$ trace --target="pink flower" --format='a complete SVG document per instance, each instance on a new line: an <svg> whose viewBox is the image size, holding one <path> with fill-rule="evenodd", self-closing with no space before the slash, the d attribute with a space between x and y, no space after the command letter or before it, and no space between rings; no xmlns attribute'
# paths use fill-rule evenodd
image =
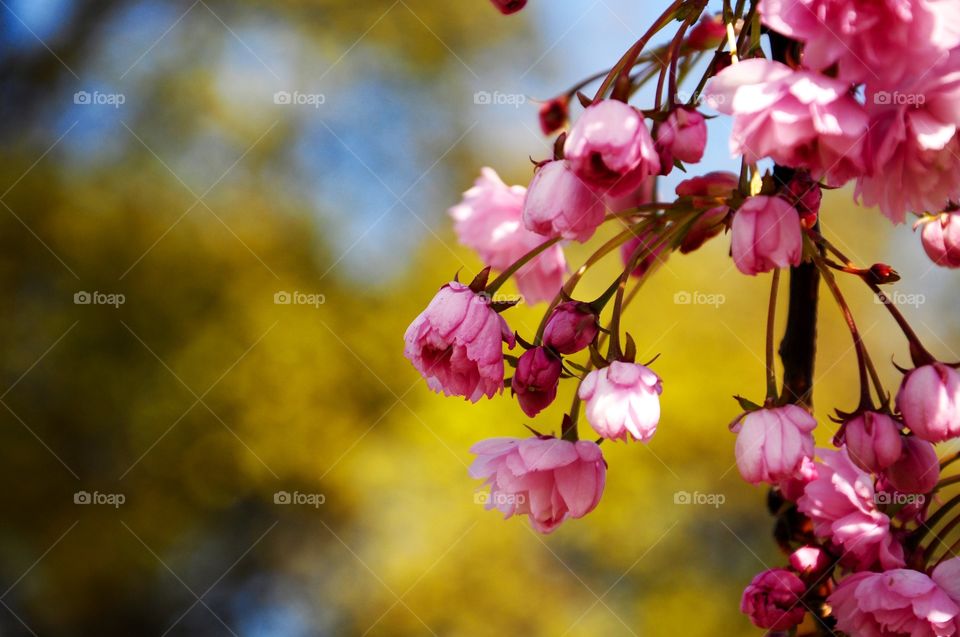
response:
<svg viewBox="0 0 960 637"><path fill-rule="evenodd" d="M877 509L875 486L872 476L852 463L845 448L836 451L819 450L823 462L817 465L817 477L806 485L803 496L798 499L798 510L811 518L817 536L831 540L844 551L843 563L858 569L870 568L878 562L884 569L899 568L904 565L903 549L891 534L889 518Z"/></svg>
<svg viewBox="0 0 960 637"><path fill-rule="evenodd" d="M950 268L960 268L960 212L953 211L943 213L932 219L924 222L921 236L923 248L931 260L938 265Z"/></svg>
<svg viewBox="0 0 960 637"><path fill-rule="evenodd" d="M588 422L601 437L615 441L639 440L647 443L654 435L660 416L659 396L662 392L662 381L653 371L643 365L614 361L609 366L590 372L580 386L579 396L585 403L585 412Z"/></svg>
<svg viewBox="0 0 960 637"><path fill-rule="evenodd" d="M540 126L544 135L550 135L562 128L565 124L569 115L568 105L569 101L568 97L564 96L552 99L542 104L538 112Z"/></svg>
<svg viewBox="0 0 960 637"><path fill-rule="evenodd" d="M944 441L960 436L960 374L952 368L942 363L938 362L916 368L906 374L896 397L896 404L908 428L920 438L935 443Z"/></svg>
<svg viewBox="0 0 960 637"><path fill-rule="evenodd" d="M483 396L492 397L502 390L504 373L502 342L513 348L515 339L505 320L490 307L487 300L471 291L469 287L456 281L443 286L424 311L411 324L404 335L405 345L404 354L424 377L433 391L463 397L475 403Z"/></svg>
<svg viewBox="0 0 960 637"><path fill-rule="evenodd" d="M516 373L511 383L511 389L517 397L522 410L531 419L555 400L562 368L560 359L543 347L537 347L526 351L519 359L517 364Z"/></svg>
<svg viewBox="0 0 960 637"><path fill-rule="evenodd" d="M932 578L921 572L900 568L880 573L860 572L844 578L828 599L837 620L837 627L848 635L870 637L948 637L957 635L960 607L936 581L955 572L955 567L944 568L945 563L933 571Z"/></svg>
<svg viewBox="0 0 960 637"><path fill-rule="evenodd" d="M747 615L755 626L776 631L787 631L802 622L807 610L800 599L807 589L801 579L786 569L779 568L764 571L756 575L744 591L741 602L741 612Z"/></svg>
<svg viewBox="0 0 960 637"><path fill-rule="evenodd" d="M559 304L553 311L545 326L543 337L543 343L557 352L566 355L573 354L587 348L595 339L599 330L598 316L589 304L575 301L570 301Z"/></svg>
<svg viewBox="0 0 960 637"><path fill-rule="evenodd" d="M695 207L707 207L714 203L716 198L728 198L738 188L739 180L738 176L728 172L716 171L682 181L677 186L675 191L678 197L689 197ZM684 254L694 251L703 245L706 241L720 233L724 227L723 223L729 212L727 205L719 205L708 209L695 221L681 241L679 251Z"/></svg>
<svg viewBox="0 0 960 637"><path fill-rule="evenodd" d="M799 215L794 207L781 198L765 196L748 197L735 214L732 223L732 256L738 269L745 274L753 275L784 267L798 265L802 257L802 237Z"/></svg>
<svg viewBox="0 0 960 637"><path fill-rule="evenodd" d="M797 476L805 458L812 458L814 454L814 441L812 433L817 424L815 419L804 409L795 405L750 411L734 428L738 435L735 447L737 466L744 480L754 485L763 482L774 483Z"/></svg>
<svg viewBox="0 0 960 637"><path fill-rule="evenodd" d="M527 229L547 237L560 236L582 242L588 240L603 221L605 211L603 200L590 190L571 170L566 161L550 161L539 168L531 182L522 211L523 223Z"/></svg>
<svg viewBox="0 0 960 637"><path fill-rule="evenodd" d="M825 176L831 185L840 185L863 172L863 140L868 124L868 118L863 108L850 94L848 83L807 71L796 71L779 62L756 58L732 65L715 76L706 90L707 102L723 113L735 116L730 143L731 154L738 156L743 155L749 163L768 157L782 165L809 169L815 180Z"/></svg>
<svg viewBox="0 0 960 637"><path fill-rule="evenodd" d="M960 43L960 32L956 29L960 20L960 9L955 2L937 0L764 0L760 4L761 20L765 25L786 36L805 42L803 61L806 66L819 70L838 64L840 79L853 83L867 82L893 85L912 75L926 73L946 51Z"/></svg>
<svg viewBox="0 0 960 637"><path fill-rule="evenodd" d="M502 14L507 15L517 12L524 8L528 0L492 0L494 5Z"/></svg>
<svg viewBox="0 0 960 637"><path fill-rule="evenodd" d="M686 43L691 49L698 50L712 50L717 48L726 36L726 27L722 18L722 14L717 14L713 15L704 15L694 28L692 28L686 38Z"/></svg>
<svg viewBox="0 0 960 637"><path fill-rule="evenodd" d="M894 463L886 469L885 475L890 484L900 493L921 494L930 493L937 485L940 475L940 468L939 461L934 445L915 436L905 436L902 440L902 453Z"/></svg>
<svg viewBox="0 0 960 637"><path fill-rule="evenodd" d="M792 568L805 577L820 575L833 565L833 561L829 554L820 547L808 545L796 549L789 557L789 562Z"/></svg>
<svg viewBox="0 0 960 637"><path fill-rule="evenodd" d="M595 509L602 495L605 483L606 466L599 446L590 441L572 442L546 436L526 439L506 438L494 438L475 444L470 451L478 456L469 469L471 477L485 479L484 485L491 485L486 509L496 508L507 517L517 514L528 515L533 528L542 533L551 533L567 518L580 518Z"/></svg>
<svg viewBox="0 0 960 637"><path fill-rule="evenodd" d="M643 115L633 107L617 100L604 100L589 106L572 127L564 145L564 153L574 172L586 183L596 190L615 197L637 189L646 177L659 172L660 164L651 135L646 127Z"/></svg>
<svg viewBox="0 0 960 637"><path fill-rule="evenodd" d="M818 474L817 465L813 459L805 457L801 463L799 470L794 476L780 481L777 485L783 497L792 502L796 502L799 498L803 496L804 490L807 484L816 479Z"/></svg>
<svg viewBox="0 0 960 637"><path fill-rule="evenodd" d="M546 238L525 228L522 221L522 212L527 190L520 186L507 186L493 169L484 167L473 187L466 191L461 202L449 210L460 243L475 250L487 266L503 271L528 252L544 242ZM553 298L563 284L567 269L563 251L558 244L547 249L518 271L515 277L520 292L528 302L535 303Z"/></svg>
<svg viewBox="0 0 960 637"><path fill-rule="evenodd" d="M664 242L659 233L653 230L649 230L633 237L621 245L621 257L626 268L634 257L639 258L629 276L642 277L655 264L659 261L664 261L668 255L660 256L669 246L669 242ZM639 248L640 252L636 253Z"/></svg>
<svg viewBox="0 0 960 637"><path fill-rule="evenodd" d="M900 456L902 447L899 424L888 415L876 412L867 411L846 422L843 429L843 440L851 459L857 466L866 471L877 473L891 466Z"/></svg>
<svg viewBox="0 0 960 637"><path fill-rule="evenodd" d="M668 174L673 167L674 159L687 163L696 163L702 160L707 140L707 132L706 121L702 115L695 110L683 107L679 107L671 111L667 118L657 129L656 147L659 153L661 174Z"/></svg>
<svg viewBox="0 0 960 637"><path fill-rule="evenodd" d="M956 135L960 117L960 48L936 68L920 75L894 92L868 91L866 98L871 130L866 137L865 155L868 159L866 174L858 179L855 195L867 206L879 206L882 212L895 223L904 222L906 211L923 212L944 210L950 201L960 199L960 143ZM914 59L904 59L915 72Z"/></svg>

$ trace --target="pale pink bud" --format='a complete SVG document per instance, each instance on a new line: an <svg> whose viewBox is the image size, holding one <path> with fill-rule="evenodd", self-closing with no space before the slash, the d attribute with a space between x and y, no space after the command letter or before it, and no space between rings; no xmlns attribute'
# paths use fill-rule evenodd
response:
<svg viewBox="0 0 960 637"><path fill-rule="evenodd" d="M662 392L662 381L653 371L642 365L614 360L609 366L590 372L580 386L579 396L585 403L585 412L588 422L601 437L614 441L621 440L625 441L636 440L648 442L654 434L660 417L660 406L659 397Z"/></svg>
<svg viewBox="0 0 960 637"><path fill-rule="evenodd" d="M814 441L812 433L817 424L815 419L804 409L795 405L750 411L735 428L738 433L735 449L737 465L742 477L753 485L763 482L774 483L794 477L800 472L804 459L812 458L814 454Z"/></svg>
<svg viewBox="0 0 960 637"><path fill-rule="evenodd" d="M942 363L938 362L916 368L906 374L896 397L896 404L908 428L919 437L933 443L945 441L960 435L960 375L952 368Z"/></svg>
<svg viewBox="0 0 960 637"><path fill-rule="evenodd" d="M552 403L555 399L562 369L561 360L542 346L526 351L519 359L514 377L511 383L511 389L516 396L523 412L529 417L533 417Z"/></svg>
<svg viewBox="0 0 960 637"><path fill-rule="evenodd" d="M745 274L754 275L775 269L798 265L802 257L802 236L799 216L795 208L779 197L756 196L747 198L735 215L732 224L732 255L738 269Z"/></svg>
<svg viewBox="0 0 960 637"><path fill-rule="evenodd" d="M744 591L741 601L741 612L747 615L756 627L777 631L787 631L802 622L806 611L805 607L801 601L801 597L806 590L806 586L798 576L785 569L780 568L764 571L756 575Z"/></svg>
<svg viewBox="0 0 960 637"><path fill-rule="evenodd" d="M679 107L670 112L666 120L657 129L656 147L659 153L661 174L668 174L673 166L675 160L687 163L698 163L702 158L705 150L707 139L706 119L696 110Z"/></svg>
<svg viewBox="0 0 960 637"><path fill-rule="evenodd" d="M567 161L549 161L539 168L530 184L524 204L522 216L525 227L534 232L547 237L561 237L582 242L588 240L603 221L605 209L602 199L594 193L571 171Z"/></svg>
<svg viewBox="0 0 960 637"><path fill-rule="evenodd" d="M939 461L934 445L915 436L903 436L902 441L902 452L899 458L885 471L885 475L893 487L901 493L920 494L928 493L934 489L939 481L940 473Z"/></svg>
<svg viewBox="0 0 960 637"><path fill-rule="evenodd" d="M564 153L574 172L586 183L599 192L613 196L618 196L632 191L639 187L647 176L658 173L660 164L653 140L646 126L643 115L636 109L622 102L614 100L603 100L588 107L572 127L564 145Z"/></svg>
<svg viewBox="0 0 960 637"><path fill-rule="evenodd" d="M921 237L923 248L931 260L938 265L950 268L960 268L960 212L950 212L940 214L934 219L924 222Z"/></svg>
<svg viewBox="0 0 960 637"><path fill-rule="evenodd" d="M588 347L595 339L599 330L598 317L589 304L575 301L568 301L557 306L553 311L544 329L543 344L561 354L567 355L576 353Z"/></svg>
<svg viewBox="0 0 960 637"><path fill-rule="evenodd" d="M487 509L497 508L506 518L516 514L528 515L533 528L542 533L551 533L566 519L583 517L597 506L604 490L606 466L599 446L590 440L573 442L546 436L526 439L494 438L475 444L470 451L478 456L469 469L471 477L483 479L490 488L486 504Z"/></svg>
<svg viewBox="0 0 960 637"><path fill-rule="evenodd" d="M429 387L435 392L464 397L475 403L483 396L492 397L502 390L504 373L502 343L506 342L512 349L516 339L504 319L491 308L487 299L475 293L466 285L456 282L443 286L427 307L409 326L404 337L405 343L404 354L427 381Z"/></svg>
<svg viewBox="0 0 960 637"><path fill-rule="evenodd" d="M877 473L893 464L901 457L901 444L900 425L888 415L876 412L868 411L857 416L846 423L843 430L844 441L851 459L855 464L866 471Z"/></svg>
<svg viewBox="0 0 960 637"><path fill-rule="evenodd" d="M833 561L829 554L820 547L807 545L796 549L789 557L789 562L792 568L802 575L806 576L817 575L823 572L831 566Z"/></svg>

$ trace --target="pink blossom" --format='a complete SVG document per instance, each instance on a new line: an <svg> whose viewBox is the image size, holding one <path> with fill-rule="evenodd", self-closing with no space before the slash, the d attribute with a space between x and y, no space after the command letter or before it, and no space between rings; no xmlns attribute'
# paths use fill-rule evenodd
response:
<svg viewBox="0 0 960 637"><path fill-rule="evenodd" d="M891 534L889 518L877 509L875 485L872 476L852 463L845 447L837 451L819 450L822 461L817 467L817 477L806 485L803 496L798 499L798 510L811 518L817 536L831 540L844 550L843 563L858 569L869 568L878 562L884 569L897 568L904 566L903 549Z"/></svg>
<svg viewBox="0 0 960 637"><path fill-rule="evenodd" d="M452 282L442 287L424 311L411 324L404 335L405 345L404 354L424 377L432 390L447 395L462 396L475 403L483 396L491 397L502 391L504 372L502 342L514 347L515 339L505 320L491 308L487 300L471 291L469 287L457 282Z"/></svg>
<svg viewBox="0 0 960 637"><path fill-rule="evenodd" d="M755 626L776 631L787 631L802 622L806 609L801 600L807 588L797 575L785 569L779 568L764 571L756 575L744 591L741 601L741 612L747 615Z"/></svg>
<svg viewBox="0 0 960 637"><path fill-rule="evenodd" d="M745 274L753 275L784 267L798 265L802 257L802 236L799 215L794 207L779 197L756 196L747 198L735 214L732 223L732 256L738 269Z"/></svg>
<svg viewBox="0 0 960 637"><path fill-rule="evenodd" d="M868 160L865 175L858 179L855 195L867 206L879 206L884 215L896 223L904 222L906 211L923 212L944 210L950 201L960 199L960 143L956 135L960 117L960 52L959 48L936 68L922 74L917 73L916 78L892 92L873 90L867 93L866 100L870 121L870 131L866 137L865 156ZM917 70L912 59L906 59L912 69Z"/></svg>
<svg viewBox="0 0 960 637"><path fill-rule="evenodd" d="M656 147L659 153L661 174L668 174L673 167L675 159L687 163L698 163L702 158L705 150L707 139L706 119L696 110L683 107L679 107L671 111L667 118L657 129Z"/></svg>
<svg viewBox="0 0 960 637"><path fill-rule="evenodd" d="M813 458L804 458L797 473L789 478L779 481L778 487L783 497L792 502L796 502L803 495L806 485L817 478L818 473L817 466Z"/></svg>
<svg viewBox="0 0 960 637"><path fill-rule="evenodd" d="M754 485L763 482L774 483L794 477L799 473L804 459L814 456L814 441L812 433L817 424L815 419L804 409L795 405L786 405L782 407L765 409L750 412L733 428L738 434L735 449L737 466L744 480Z"/></svg>
<svg viewBox="0 0 960 637"><path fill-rule="evenodd" d="M905 436L902 440L902 452L896 461L885 470L885 475L890 484L900 493L923 494L931 492L937 485L940 475L940 468L939 461L934 445L915 436Z"/></svg>
<svg viewBox="0 0 960 637"><path fill-rule="evenodd" d="M543 337L543 343L557 352L566 355L573 354L587 348L595 339L599 330L598 316L589 304L575 301L569 301L560 304L554 309L545 326Z"/></svg>
<svg viewBox="0 0 960 637"><path fill-rule="evenodd" d="M920 438L935 443L944 441L960 436L960 374L950 366L937 362L916 368L906 374L896 397L896 404L908 428Z"/></svg>
<svg viewBox="0 0 960 637"><path fill-rule="evenodd" d="M717 48L726 36L726 27L723 21L722 13L713 15L704 15L698 23L689 32L686 38L686 43L691 49L698 50L713 50Z"/></svg>
<svg viewBox="0 0 960 637"><path fill-rule="evenodd" d="M659 172L660 164L652 137L646 127L643 115L636 109L622 102L614 100L603 100L588 107L572 127L564 145L564 153L574 172L586 183L599 192L615 196L622 195L638 188L646 177Z"/></svg>
<svg viewBox="0 0 960 637"><path fill-rule="evenodd" d="M840 185L863 172L863 143L869 120L862 106L850 95L848 83L807 71L795 70L779 62L756 58L732 65L715 76L708 87L706 95L709 103L722 113L735 116L729 149L734 156L743 155L749 163L768 157L782 165L809 169L815 179L826 177L830 185Z"/></svg>
<svg viewBox="0 0 960 637"><path fill-rule="evenodd" d="M624 266L628 266L635 256L637 259L636 264L629 275L635 277L643 277L649 269L660 261L664 261L667 255L661 256L669 246L669 242L664 242L660 234L654 230L648 230L638 235L633 237L621 245L621 256Z"/></svg>
<svg viewBox="0 0 960 637"><path fill-rule="evenodd" d="M546 238L525 228L522 221L522 212L527 190L520 186L507 186L493 169L484 167L473 187L466 191L461 202L449 210L459 242L475 250L486 265L498 270L505 270L521 257L544 242ZM528 302L535 303L552 298L563 284L567 269L563 249L558 245L553 245L521 268L514 276L520 292Z"/></svg>
<svg viewBox="0 0 960 637"><path fill-rule="evenodd" d="M522 211L523 223L528 230L547 237L559 236L583 242L589 239L604 219L605 209L603 200L589 189L571 170L567 161L549 161L538 169L530 185Z"/></svg>
<svg viewBox="0 0 960 637"><path fill-rule="evenodd" d="M585 403L585 412L588 422L601 437L615 441L639 440L647 443L654 434L660 418L660 406L659 397L662 392L662 381L653 371L643 365L614 361L609 366L590 372L580 386L579 396Z"/></svg>
<svg viewBox="0 0 960 637"><path fill-rule="evenodd" d="M678 197L690 197L693 205L702 208L714 204L717 198L728 198L738 187L739 177L730 172L716 171L682 181L677 186L675 190ZM679 251L684 254L694 251L703 245L706 241L720 233L724 227L723 223L729 212L727 205L719 205L708 209L694 222L681 241Z"/></svg>
<svg viewBox="0 0 960 637"><path fill-rule="evenodd" d="M525 352L519 359L517 364L516 373L511 383L511 390L517 397L522 410L527 416L532 418L552 403L556 397L562 366L559 358L543 347L536 347Z"/></svg>
<svg viewBox="0 0 960 637"><path fill-rule="evenodd" d="M760 4L761 20L765 25L782 34L805 43L803 61L810 68L822 70L837 64L840 79L853 83L878 83L886 86L895 85L911 75L926 73L946 51L960 44L960 32L956 29L960 20L960 6L948 0L763 0Z"/></svg>
<svg viewBox="0 0 960 637"><path fill-rule="evenodd" d="M923 248L931 260L938 265L950 268L960 268L960 211L944 212L931 219L924 222L921 236Z"/></svg>
<svg viewBox="0 0 960 637"><path fill-rule="evenodd" d="M880 412L867 411L846 422L843 431L843 440L852 461L863 470L876 473L892 465L900 456L902 447L899 424L889 416Z"/></svg>
<svg viewBox="0 0 960 637"><path fill-rule="evenodd" d="M527 0L492 0L493 4L499 11L505 15L513 14L523 9L527 2Z"/></svg>
<svg viewBox="0 0 960 637"><path fill-rule="evenodd" d="M848 635L870 637L949 637L957 635L960 607L936 581L949 574L950 567L944 570L942 565L933 572L933 578L914 570L899 568L880 573L860 572L844 578L828 599L837 620L837 627Z"/></svg>
<svg viewBox="0 0 960 637"><path fill-rule="evenodd" d="M830 555L820 547L816 546L808 545L796 549L789 557L789 562L792 568L805 577L820 575L833 565L833 561Z"/></svg>
<svg viewBox="0 0 960 637"><path fill-rule="evenodd" d="M604 490L606 466L599 446L590 441L569 442L565 440L545 436L525 439L507 438L494 438L475 444L470 451L478 456L469 469L471 477L484 479L490 488L486 509L496 508L507 517L517 514L528 515L533 528L542 533L551 533L567 518L581 518L597 506Z"/></svg>

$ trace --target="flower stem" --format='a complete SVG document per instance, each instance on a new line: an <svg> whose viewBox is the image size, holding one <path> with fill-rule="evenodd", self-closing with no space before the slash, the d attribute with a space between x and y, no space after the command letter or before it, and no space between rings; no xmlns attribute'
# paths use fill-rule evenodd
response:
<svg viewBox="0 0 960 637"><path fill-rule="evenodd" d="M774 357L774 340L776 305L777 305L777 296L781 272L780 268L775 268L772 275L771 288L768 307L768 312L766 334L766 355L765 359L766 365L767 392L766 396L768 404L774 402L777 397L777 390Z"/></svg>
<svg viewBox="0 0 960 637"><path fill-rule="evenodd" d="M489 295L495 294L504 283L521 268L544 251L558 242L561 237L556 237L546 241L528 252L507 268L492 282L487 285L485 292Z"/></svg>

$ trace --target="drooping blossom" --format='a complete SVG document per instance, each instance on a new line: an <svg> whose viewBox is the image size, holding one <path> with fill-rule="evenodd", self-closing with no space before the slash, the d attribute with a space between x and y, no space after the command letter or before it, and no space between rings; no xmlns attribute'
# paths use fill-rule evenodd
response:
<svg viewBox="0 0 960 637"><path fill-rule="evenodd" d="M933 444L915 436L906 436L902 438L900 457L885 470L884 474L891 485L899 492L911 494L925 494L931 492L936 486L940 477L940 468L939 459Z"/></svg>
<svg viewBox="0 0 960 637"><path fill-rule="evenodd" d="M657 174L660 168L659 160L652 137L647 129L643 115L635 108L617 100L604 100L588 106L573 125L564 145L564 153L574 172L597 192L617 196L633 191L650 175Z"/></svg>
<svg viewBox="0 0 960 637"><path fill-rule="evenodd" d="M527 0L492 0L492 2L499 11L505 15L513 14L523 9L527 2Z"/></svg>
<svg viewBox="0 0 960 637"><path fill-rule="evenodd" d="M865 145L866 172L857 182L855 195L864 205L877 207L894 223L903 223L907 212L932 212L944 210L950 202L960 198L960 142L957 137L957 129L960 124L960 110L956 106L960 101L960 48L936 68L922 74L916 73L909 82L894 91L868 90L865 100L871 124Z"/></svg>
<svg viewBox="0 0 960 637"><path fill-rule="evenodd" d="M603 221L605 210L603 200L593 192L575 175L566 161L549 161L539 168L530 184L524 204L522 214L523 223L528 230L546 237L561 237L582 242L588 240Z"/></svg>
<svg viewBox="0 0 960 637"><path fill-rule="evenodd" d="M476 251L483 262L497 270L504 270L530 251L544 242L546 238L525 228L522 221L522 213L526 190L523 186L507 186L492 168L485 167L472 188L464 192L462 201L449 210L459 242ZM562 246L553 245L518 270L515 277L521 295L531 304L552 298L563 284L567 268Z"/></svg>
<svg viewBox="0 0 960 637"><path fill-rule="evenodd" d="M562 370L561 360L544 347L536 347L526 351L518 360L516 371L511 383L511 390L516 395L521 408L526 415L532 418L552 403L555 399Z"/></svg>
<svg viewBox="0 0 960 637"><path fill-rule="evenodd" d="M660 406L659 397L662 392L662 381L653 371L642 365L614 360L609 366L590 372L580 386L579 397L585 402L585 412L588 422L601 437L615 441L620 440L624 441L637 440L648 442L655 433L660 417Z"/></svg>
<svg viewBox="0 0 960 637"><path fill-rule="evenodd" d="M831 541L844 551L843 563L858 569L869 568L878 562L885 570L904 566L903 548L891 534L889 518L878 510L873 477L852 463L845 447L835 451L822 449L818 452L822 460L817 467L817 477L805 486L803 495L798 500L798 510L811 518L817 536Z"/></svg>
<svg viewBox="0 0 960 637"><path fill-rule="evenodd" d="M942 213L931 219L923 222L921 237L923 248L931 260L938 265L950 268L960 268L960 212L956 211Z"/></svg>
<svg viewBox="0 0 960 637"><path fill-rule="evenodd" d="M666 256L662 254L670 247L669 242L664 242L660 233L655 230L651 229L633 237L621 245L621 257L625 267L636 257L636 264L630 272L630 276L637 277L642 277L659 261L665 260Z"/></svg>
<svg viewBox="0 0 960 637"><path fill-rule="evenodd" d="M755 626L774 631L787 631L802 622L807 609L800 600L806 589L805 583L798 576L785 568L768 569L756 575L744 591L741 601L741 612L747 615Z"/></svg>
<svg viewBox="0 0 960 637"><path fill-rule="evenodd" d="M583 517L597 506L604 490L606 466L599 446L590 441L571 442L561 439L544 436L524 439L510 438L494 438L475 444L470 451L478 456L469 469L471 477L485 480L484 485L490 485L486 508L499 510L507 518L515 514L527 515L534 529L542 533L551 533L566 519Z"/></svg>
<svg viewBox="0 0 960 637"><path fill-rule="evenodd" d="M828 599L840 630L851 636L880 637L953 637L959 630L960 607L937 582L956 573L956 568L943 563L930 576L912 569L899 568L882 572L859 572L842 579Z"/></svg>
<svg viewBox="0 0 960 637"><path fill-rule="evenodd" d="M732 256L738 269L745 274L752 275L799 264L802 257L802 236L799 216L795 208L782 198L759 195L747 198L735 214L732 223Z"/></svg>
<svg viewBox="0 0 960 637"><path fill-rule="evenodd" d="M467 286L458 282L452 282L442 287L427 307L409 326L404 337L405 343L404 354L424 377L432 390L450 396L462 396L475 403L483 396L492 397L503 389L504 367L502 345L505 341L512 349L516 339L504 319L491 308L487 299L475 293Z"/></svg>
<svg viewBox="0 0 960 637"><path fill-rule="evenodd" d="M900 425L888 415L872 411L867 411L846 422L843 429L843 440L852 462L865 471L877 473L890 466L900 458L902 448L900 430Z"/></svg>
<svg viewBox="0 0 960 637"><path fill-rule="evenodd" d="M569 98L566 96L562 96L543 103L540 108L538 114L541 130L544 135L551 135L563 127L568 119L569 113Z"/></svg>
<svg viewBox="0 0 960 637"><path fill-rule="evenodd" d="M726 36L726 26L723 20L722 14L715 14L713 15L704 15L700 20L689 32L685 40L686 45L695 50L713 50L717 48Z"/></svg>
<svg viewBox="0 0 960 637"><path fill-rule="evenodd" d="M570 355L586 349L595 339L599 330L599 320L595 311L586 303L574 301L568 301L558 305L553 311L548 319L544 330L543 339L543 344L561 354Z"/></svg>
<svg viewBox="0 0 960 637"><path fill-rule="evenodd" d="M753 163L767 157L784 166L808 169L815 179L826 178L830 185L840 185L864 172L863 153L864 138L868 125L868 117L863 107L850 94L848 83L807 71L793 69L779 62L757 58L735 64L718 73L707 87L706 98L719 112L735 117L730 142L731 153Z"/></svg>
<svg viewBox="0 0 960 637"><path fill-rule="evenodd" d="M714 171L679 182L675 190L678 197L690 197L693 206L705 208L714 204L718 198L728 198L738 186L739 180L738 176L732 173L723 171ZM706 241L720 233L724 227L723 222L730 210L727 205L716 205L708 209L694 222L681 241L679 251L684 254L694 251L703 245Z"/></svg>
<svg viewBox="0 0 960 637"><path fill-rule="evenodd" d="M668 174L673 167L675 159L687 163L696 163L702 160L707 140L707 130L705 118L696 110L684 107L679 107L672 110L664 122L657 128L656 142L655 146L659 154L661 174Z"/></svg>
<svg viewBox="0 0 960 637"><path fill-rule="evenodd" d="M960 375L954 368L939 362L915 368L906 374L896 397L896 404L908 428L920 438L935 443L944 441L960 436Z"/></svg>
<svg viewBox="0 0 960 637"><path fill-rule="evenodd" d="M797 476L805 459L811 459L814 454L814 441L812 433L817 423L810 413L797 405L786 405L782 407L756 410L748 413L735 426L733 430L738 433L735 449L736 462L742 477L751 484L774 483Z"/></svg>
<svg viewBox="0 0 960 637"><path fill-rule="evenodd" d="M939 0L763 0L759 5L761 22L781 34L805 43L803 61L807 67L818 70L826 69L836 64L840 79L852 83L874 83L885 86L894 86L912 75L926 73L950 49L960 44L960 7L955 2Z"/></svg>

